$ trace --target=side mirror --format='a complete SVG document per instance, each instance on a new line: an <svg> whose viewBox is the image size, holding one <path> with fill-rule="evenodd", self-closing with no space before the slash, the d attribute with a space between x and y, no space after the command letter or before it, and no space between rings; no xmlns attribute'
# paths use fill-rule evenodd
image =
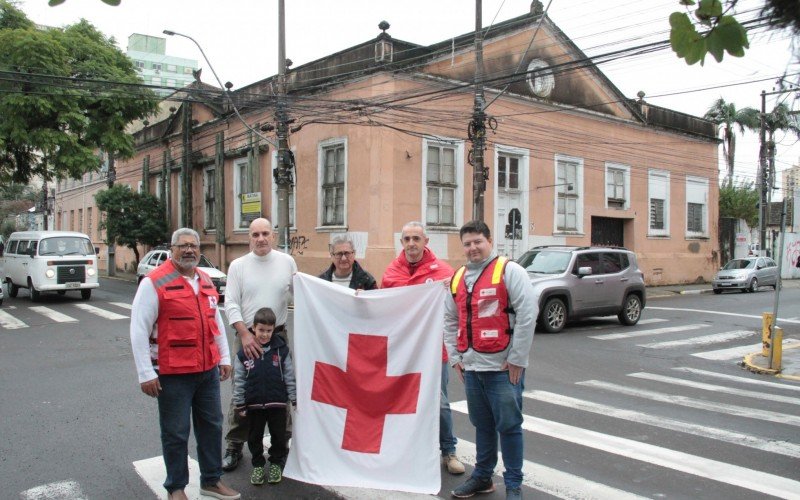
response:
<svg viewBox="0 0 800 500"><path fill-rule="evenodd" d="M589 266L585 266L583 267L579 267L578 272L578 277L582 277L584 276L591 275L592 273L592 268Z"/></svg>
<svg viewBox="0 0 800 500"><path fill-rule="evenodd" d="M100 251L100 247L94 247L95 254L98 255L99 255Z"/></svg>

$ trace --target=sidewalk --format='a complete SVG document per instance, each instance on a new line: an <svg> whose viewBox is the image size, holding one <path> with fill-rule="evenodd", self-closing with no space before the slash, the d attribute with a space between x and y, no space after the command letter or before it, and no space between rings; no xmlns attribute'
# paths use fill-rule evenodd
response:
<svg viewBox="0 0 800 500"><path fill-rule="evenodd" d="M787 328L779 323L784 329L784 340L781 364L782 370L769 369L769 358L762 356L760 351L746 355L740 364L751 372L763 374L800 382L800 343L786 343L787 338L798 340L792 332L787 332ZM712 293L711 283L701 284L670 285L647 287L647 300L684 295ZM800 288L800 280L794 280L784 279L782 285L784 290Z"/></svg>

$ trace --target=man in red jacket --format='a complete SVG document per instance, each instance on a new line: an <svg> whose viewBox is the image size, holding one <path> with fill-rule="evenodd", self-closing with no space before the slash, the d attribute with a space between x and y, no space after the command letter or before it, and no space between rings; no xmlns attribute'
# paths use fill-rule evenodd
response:
<svg viewBox="0 0 800 500"><path fill-rule="evenodd" d="M431 249L427 247L429 240L425 232L424 226L419 222L409 222L403 226L400 239L403 249L395 260L391 262L384 273L381 288L386 288L428 283L434 281L449 280L453 274L453 269L445 262L438 259ZM440 409L440 447L442 455L442 463L451 474L463 474L465 470L464 466L455 455L456 439L452 431L452 418L447 393L447 387L449 379L448 362L447 354L443 346L442 357L441 398Z"/></svg>

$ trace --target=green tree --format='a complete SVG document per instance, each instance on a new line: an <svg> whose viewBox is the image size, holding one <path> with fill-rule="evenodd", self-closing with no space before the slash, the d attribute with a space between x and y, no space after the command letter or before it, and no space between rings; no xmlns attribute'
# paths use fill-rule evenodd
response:
<svg viewBox="0 0 800 500"><path fill-rule="evenodd" d="M779 133L788 133L795 136L796 138L800 138L800 120L797 114L793 113L785 103L780 103L770 112L764 115L764 125L766 136L766 152L768 163L769 175L771 180L768 184L775 185L775 168L774 161L776 154L776 147L775 136Z"/></svg>
<svg viewBox="0 0 800 500"><path fill-rule="evenodd" d="M723 98L718 98L705 113L704 118L709 120L720 126L720 132L722 136L723 146L723 152L727 168L727 177L730 182L733 178L736 141L736 128L738 127L740 133L744 133L745 129L756 130L759 128L760 120L760 114L758 110L748 107L737 110L735 104L726 102Z"/></svg>
<svg viewBox="0 0 800 500"><path fill-rule="evenodd" d="M85 20L62 29L39 29L8 0L0 0L0 117L0 182L27 182L32 176L39 175L45 179L73 177L78 178L85 172L99 168L96 150L102 150L123 158L132 156L134 149L132 136L124 130L131 121L144 118L157 110L158 100L151 91L140 86L142 82L129 59L117 47L113 38L106 37Z"/></svg>
<svg viewBox="0 0 800 500"><path fill-rule="evenodd" d="M755 227L758 223L758 212L759 194L752 181L736 184L730 181L725 183L720 189L719 208L719 218L730 217L737 219L744 219L750 228Z"/></svg>
<svg viewBox="0 0 800 500"><path fill-rule="evenodd" d="M673 51L689 65L699 62L703 65L706 54L711 53L717 62L721 62L726 52L732 56L741 57L749 46L746 29L736 18L733 12L739 0L677 0L686 8L686 12L675 12L670 15L670 43ZM796 34L800 33L800 11L797 0L765 0L761 15L772 29L790 29Z"/></svg>
<svg viewBox="0 0 800 500"><path fill-rule="evenodd" d="M106 214L100 225L101 229L106 229L106 244L112 244L123 245L131 249L134 253L137 266L140 259L138 244L153 246L164 242L167 238L167 226L164 207L155 196L148 194L140 194L133 191L127 185L119 184L95 194L95 199L99 210Z"/></svg>

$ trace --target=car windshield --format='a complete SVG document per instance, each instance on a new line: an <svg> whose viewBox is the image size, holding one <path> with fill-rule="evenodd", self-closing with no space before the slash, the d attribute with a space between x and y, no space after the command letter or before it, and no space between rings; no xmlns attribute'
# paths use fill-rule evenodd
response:
<svg viewBox="0 0 800 500"><path fill-rule="evenodd" d="M527 268L532 262L535 257L539 252L539 250L530 250L526 252L517 259L516 260L517 263L524 268Z"/></svg>
<svg viewBox="0 0 800 500"><path fill-rule="evenodd" d="M216 267L205 257L206 256L201 254L198 265L200 267L212 268Z"/></svg>
<svg viewBox="0 0 800 500"><path fill-rule="evenodd" d="M751 269L755 267L755 260L736 259L728 262L723 269L726 270Z"/></svg>
<svg viewBox="0 0 800 500"><path fill-rule="evenodd" d="M571 258L571 252L542 250L535 255L532 261L526 268L527 272L542 274L558 274L562 273L568 268Z"/></svg>
<svg viewBox="0 0 800 500"><path fill-rule="evenodd" d="M38 248L40 256L51 255L55 255L59 256L68 255L94 255L94 251L91 243L88 239L79 237L56 237L46 238L41 241Z"/></svg>

